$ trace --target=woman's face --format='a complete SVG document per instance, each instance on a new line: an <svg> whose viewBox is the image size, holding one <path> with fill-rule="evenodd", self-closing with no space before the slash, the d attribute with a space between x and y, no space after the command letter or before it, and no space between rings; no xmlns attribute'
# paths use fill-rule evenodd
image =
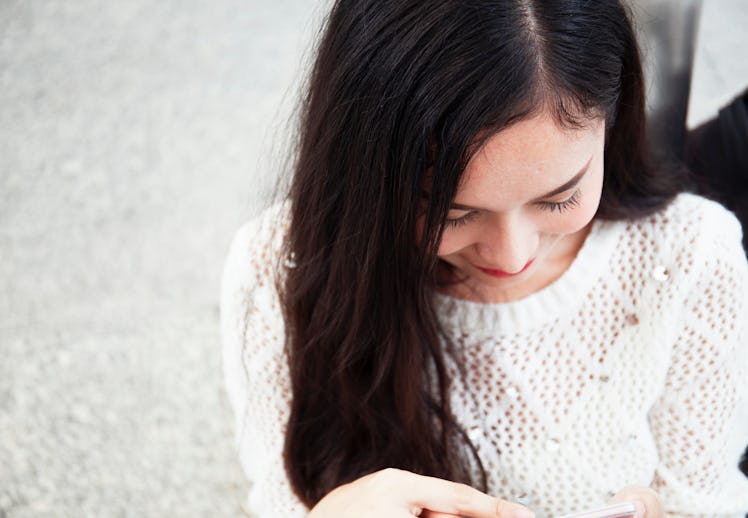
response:
<svg viewBox="0 0 748 518"><path fill-rule="evenodd" d="M604 119L592 119L582 129L561 129L549 114L544 113L530 119L519 121L491 137L469 162L452 205L438 251L439 258L453 267L458 279L465 279L457 287L464 297L487 301L505 301L521 298L551 283L568 268L585 239L599 204L602 189L605 128Z"/></svg>

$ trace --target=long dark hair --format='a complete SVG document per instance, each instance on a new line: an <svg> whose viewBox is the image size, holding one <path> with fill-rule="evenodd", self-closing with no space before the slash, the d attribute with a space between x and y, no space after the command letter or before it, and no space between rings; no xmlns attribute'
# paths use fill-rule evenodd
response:
<svg viewBox="0 0 748 518"><path fill-rule="evenodd" d="M646 145L643 78L635 37L624 7L616 0L337 0L325 25L303 106L295 169L290 194L290 223L285 245L296 266L287 270L279 285L286 323L288 357L292 387L292 406L285 439L285 464L289 479L299 498L310 507L334 487L386 466L470 483L485 490L486 475L472 445L451 414L445 358L453 349L442 330L431 300L437 262L436 252L446 216L468 159L479 146L479 136L490 135L541 110L549 110L561 126L580 126L591 117L605 117L607 130L603 194L597 218L634 218L656 211L673 198L678 188L669 176L652 170ZM416 245L416 220L425 217L420 245ZM425 209L421 198L428 172L429 192Z"/></svg>

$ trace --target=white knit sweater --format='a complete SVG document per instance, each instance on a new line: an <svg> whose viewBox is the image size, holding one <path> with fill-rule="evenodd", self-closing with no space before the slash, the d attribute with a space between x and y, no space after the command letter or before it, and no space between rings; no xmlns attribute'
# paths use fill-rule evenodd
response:
<svg viewBox="0 0 748 518"><path fill-rule="evenodd" d="M477 448L489 478L489 492L495 496L524 503L542 517L603 505L613 493L631 484L651 486L658 491L668 516L744 516L748 509L748 481L736 467L748 437L748 266L740 243L741 229L735 217L719 205L685 193L661 213L635 222L596 222L571 267L551 285L519 301L500 304L480 304L435 294L439 315L464 356L468 377L462 380L452 365L454 380L452 407ZM282 463L282 449L291 396L284 352L284 327L272 274L282 238L279 211L273 208L242 227L235 236L225 265L222 289L222 329L226 386L236 419L237 441L241 463L251 483L248 506L256 517L302 517L307 511L290 489Z"/></svg>

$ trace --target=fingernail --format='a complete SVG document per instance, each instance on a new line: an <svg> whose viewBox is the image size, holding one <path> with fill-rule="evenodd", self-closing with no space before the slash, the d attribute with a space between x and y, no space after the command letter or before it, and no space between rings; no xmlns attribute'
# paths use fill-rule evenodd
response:
<svg viewBox="0 0 748 518"><path fill-rule="evenodd" d="M636 517L639 518L645 518L646 512L646 507L643 502L642 502L638 500L634 500L632 503L633 503L636 509Z"/></svg>
<svg viewBox="0 0 748 518"><path fill-rule="evenodd" d="M529 509L524 507L516 507L514 513L513 518L534 518L535 514Z"/></svg>

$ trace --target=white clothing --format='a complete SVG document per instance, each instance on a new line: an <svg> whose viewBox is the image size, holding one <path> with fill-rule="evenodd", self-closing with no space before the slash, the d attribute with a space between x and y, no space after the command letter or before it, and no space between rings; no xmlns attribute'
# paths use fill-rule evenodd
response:
<svg viewBox="0 0 748 518"><path fill-rule="evenodd" d="M462 355L468 377L461 379L454 365L447 365L455 379L452 391L452 410L472 439L487 471L490 495L526 503L540 518L604 505L612 493L632 484L651 486L658 492L668 516L744 516L748 510L748 481L736 467L748 440L748 266L741 244L741 227L733 215L719 205L694 195L681 194L664 210L640 220L612 222L596 220L576 258L564 274L547 287L523 299L503 304L481 304L434 293L438 314ZM273 277L283 236L280 208L275 207L242 227L233 240L224 270L221 304L226 388L235 412L239 458L250 482L249 509L256 517L303 517L308 512L289 488L281 456L291 395L284 351L284 327Z"/></svg>

